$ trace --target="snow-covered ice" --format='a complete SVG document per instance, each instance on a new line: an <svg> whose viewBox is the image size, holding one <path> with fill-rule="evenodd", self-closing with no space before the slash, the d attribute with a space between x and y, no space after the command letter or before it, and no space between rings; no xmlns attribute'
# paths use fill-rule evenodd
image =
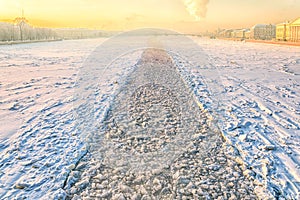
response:
<svg viewBox="0 0 300 200"><path fill-rule="evenodd" d="M87 40L65 41L46 43L25 44L9 46L1 46L0 50L1 54L1 85L0 89L1 101L0 155L0 199L24 198L35 199L63 199L67 195L63 189L70 172L87 152L86 136L80 125L77 114L88 108L87 101L81 101L77 95L80 81L79 75L89 54L94 51L96 47L103 43L106 39L91 39ZM105 113L110 99L108 95L114 91L114 80L123 75L119 72L113 71L115 65L111 64L111 69L99 85L101 92L95 90L95 97L99 99L99 104L93 106L93 111L91 118L97 117L101 119ZM129 67L134 65L139 59L141 52L137 51L129 56L123 55L123 60L116 58L114 63L118 66L117 70L123 69L128 71Z"/></svg>
<svg viewBox="0 0 300 200"><path fill-rule="evenodd" d="M243 161L244 165L255 172L254 177L257 183L266 186L275 197L283 197L291 199L299 199L300 183L300 93L300 48L275 45L237 42L232 41L212 40L193 38L204 50L208 55L210 67L206 69L199 69L194 71L195 76L195 80L199 79L198 73L218 91L213 97L218 100L218 124L228 142L238 149ZM207 70L218 74L219 78L216 82L211 75L204 77L207 73L202 73ZM196 87L195 93L199 92Z"/></svg>
<svg viewBox="0 0 300 200"><path fill-rule="evenodd" d="M1 96L0 101L0 124L0 199L22 198L25 194L31 199L35 199L43 197L47 198L46 193L56 192L60 193L59 187L61 188L69 169L86 151L84 145L76 136L72 115L73 103L73 89L75 85L77 73L85 58L104 39L96 40L66 41L60 42L25 44L0 47L0 92Z"/></svg>
<svg viewBox="0 0 300 200"><path fill-rule="evenodd" d="M274 197L299 198L300 184L300 75L300 47L295 47L213 40L194 37L192 38L206 54L207 61L200 63L192 63L197 56L193 48L183 56L170 52L182 75L197 99L205 108L211 112L228 143L235 147L240 155L242 164L248 169L254 171L253 177L258 185L264 185ZM97 47L106 39L92 39L90 40L64 41L45 43L25 44L0 47L0 199L4 199L28 197L32 199L62 198L66 195L63 187L70 172L87 151L88 146L79 129L80 125L74 116L83 106L74 93L78 85L78 75L86 58ZM137 50L128 55L123 55L115 60L107 70L105 78L95 89L95 101L93 117L102 118L108 108L119 79L127 74L138 61L141 51Z"/></svg>

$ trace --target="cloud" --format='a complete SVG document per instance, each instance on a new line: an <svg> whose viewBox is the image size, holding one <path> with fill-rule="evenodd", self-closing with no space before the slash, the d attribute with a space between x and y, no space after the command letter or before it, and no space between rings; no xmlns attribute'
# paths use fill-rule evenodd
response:
<svg viewBox="0 0 300 200"><path fill-rule="evenodd" d="M191 16L193 16L198 22L201 18L205 18L206 16L207 9L207 5L209 2L209 0L183 0L185 6L187 11L188 11Z"/></svg>

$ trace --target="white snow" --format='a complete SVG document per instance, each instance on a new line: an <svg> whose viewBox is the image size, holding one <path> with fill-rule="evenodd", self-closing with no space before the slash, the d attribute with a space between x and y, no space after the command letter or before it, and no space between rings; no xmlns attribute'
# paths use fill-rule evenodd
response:
<svg viewBox="0 0 300 200"><path fill-rule="evenodd" d="M191 65L188 60L194 60L195 54L187 52L185 57L187 61L183 61L179 56L171 53L183 76L198 100L215 118L227 142L236 147L242 158L242 162L246 167L255 171L254 177L257 183L266 186L273 195L295 199L299 196L300 184L300 131L300 47L295 47L214 40L192 37L206 54L209 61L205 64ZM62 188L68 175L75 165L86 152L88 148L76 121L74 114L84 106L74 95L77 85L78 73L85 59L104 39L85 40L27 44L8 46L0 46L0 199L4 199L28 197L30 199L64 197L66 194ZM120 80L128 74L140 57L140 49L127 55L122 55L111 64L100 82L96 84L95 101L93 107L93 118L103 119L107 109Z"/></svg>
<svg viewBox="0 0 300 200"><path fill-rule="evenodd" d="M0 112L1 119L0 136L0 199L21 199L25 198L32 199L60 199L66 196L66 192L62 189L71 171L78 162L87 152L86 136L80 128L80 120L76 114L82 110L88 108L85 101L81 101L76 95L78 86L80 70L84 68L83 64L88 56L94 51L96 47L103 43L107 39L87 39L89 40L65 41L16 45L10 46L0 46L0 53L1 61L0 66L1 78L0 92L1 96L0 103L1 107ZM90 117L103 118L108 107L108 103L117 85L112 83L118 81L118 77L126 76L126 72L130 72L130 67L137 63L142 51L137 50L129 55L123 55L108 66L110 70L105 71L105 76L99 78L102 82L98 83L95 95L97 99Z"/></svg>
<svg viewBox="0 0 300 200"><path fill-rule="evenodd" d="M254 177L256 181L267 187L275 197L279 196L292 199L299 198L300 186L300 66L300 48L284 46L264 44L248 43L229 41L202 39L194 37L193 39L202 47L207 54L210 66L206 69L196 68L190 73L194 74L194 80L204 79L216 92L211 95L218 103L217 113L218 115L218 124L228 142L234 145L242 156L244 165L256 173ZM207 76L209 70L219 75L216 82L216 76ZM198 88L194 87L194 92L199 94ZM204 98L198 95L200 101Z"/></svg>
<svg viewBox="0 0 300 200"><path fill-rule="evenodd" d="M75 129L72 116L73 103L73 90L76 80L76 76L81 65L85 58L102 40L91 40L69 41L45 43L26 44L7 46L0 46L0 103L1 107L0 112L1 123L0 130L0 199L4 199L21 198L26 196L30 199L35 199L49 196L54 192L63 194L62 190L58 190L62 185L69 170L68 168L82 156L86 150L84 145L76 135Z"/></svg>

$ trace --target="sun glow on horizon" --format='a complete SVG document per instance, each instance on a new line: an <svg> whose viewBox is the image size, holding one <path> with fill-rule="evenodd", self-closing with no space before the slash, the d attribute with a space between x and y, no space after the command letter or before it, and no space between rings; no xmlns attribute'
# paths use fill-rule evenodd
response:
<svg viewBox="0 0 300 200"><path fill-rule="evenodd" d="M194 32L215 29L219 27L224 28L248 27L257 23L278 23L283 21L292 20L299 17L300 4L300 0L247 0L243 1L237 0L229 0L225 2L224 0L131 0L129 1L117 0L27 0L0 0L0 21L11 20L21 15L23 8L26 17L32 25L44 27L76 27L109 30L128 30L145 27L154 27L171 29L183 32Z"/></svg>

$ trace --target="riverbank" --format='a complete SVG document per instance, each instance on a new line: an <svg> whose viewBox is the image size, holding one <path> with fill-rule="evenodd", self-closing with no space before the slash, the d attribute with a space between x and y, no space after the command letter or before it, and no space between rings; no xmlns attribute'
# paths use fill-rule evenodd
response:
<svg viewBox="0 0 300 200"><path fill-rule="evenodd" d="M295 42L281 41L265 40L260 40L248 39L244 40L240 38L218 38L216 39L225 40L234 41L249 42L256 43L273 44L277 45L294 46L300 46L300 42Z"/></svg>
<svg viewBox="0 0 300 200"><path fill-rule="evenodd" d="M264 40L252 40L248 39L244 41L247 42L259 43L272 44L281 45L294 46L300 46L300 42L296 42L280 41Z"/></svg>
<svg viewBox="0 0 300 200"><path fill-rule="evenodd" d="M18 41L8 41L2 42L1 40L0 45L7 45L22 44L32 43L47 42L62 41L62 39L51 39L47 40L34 40Z"/></svg>

